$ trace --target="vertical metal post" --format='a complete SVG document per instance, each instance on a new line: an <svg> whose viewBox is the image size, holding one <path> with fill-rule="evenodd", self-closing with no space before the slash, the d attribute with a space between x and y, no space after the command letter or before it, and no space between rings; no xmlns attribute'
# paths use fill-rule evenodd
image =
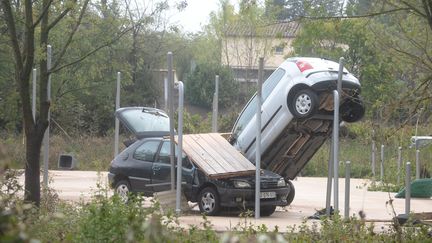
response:
<svg viewBox="0 0 432 243"><path fill-rule="evenodd" d="M381 148L381 156L380 171L380 181L383 182L384 182L384 146L382 143Z"/></svg>
<svg viewBox="0 0 432 243"><path fill-rule="evenodd" d="M120 91L121 73L117 71L116 93L116 97L115 110L116 112L120 107ZM115 132L114 157L118 155L119 149L119 121L116 117L115 120Z"/></svg>
<svg viewBox="0 0 432 243"><path fill-rule="evenodd" d="M43 155L44 161L44 166L43 183L44 187L48 187L48 179L49 157L49 147L50 125L50 109L49 107L47 119L48 117L48 126L45 132L43 140L44 148L44 157ZM47 69L49 73L48 77L47 88L47 100L50 104L51 100L51 67L52 53L52 49L51 45L47 45Z"/></svg>
<svg viewBox="0 0 432 243"><path fill-rule="evenodd" d="M178 115L178 144L177 149L178 147L177 156L177 180L176 201L176 213L180 215L181 209L181 193L182 189L181 185L182 181L182 165L183 151L182 146L183 140L182 142L183 130L183 118L184 96L184 89L183 82L179 81L178 80L177 85L179 93Z"/></svg>
<svg viewBox="0 0 432 243"><path fill-rule="evenodd" d="M339 178L338 172L339 174L339 124L339 109L340 101L342 93L342 85L343 67L344 59L342 56L339 60L339 65L337 85L337 90L333 90L334 100L334 108L333 131L333 154L334 186L334 207L335 213L339 213L339 186L338 182Z"/></svg>
<svg viewBox="0 0 432 243"><path fill-rule="evenodd" d="M397 170L397 185L399 185L400 181L401 168L402 164L402 147L398 147L398 155Z"/></svg>
<svg viewBox="0 0 432 243"><path fill-rule="evenodd" d="M173 76L173 57L172 52L168 52L167 55L168 75L168 89L169 109L170 131L170 142L171 140L170 147L170 152L171 174L171 190L174 191L175 189L175 151L174 130L174 114L173 93L173 83L174 85Z"/></svg>
<svg viewBox="0 0 432 243"><path fill-rule="evenodd" d="M167 111L169 110L168 99L168 78L164 78L164 110Z"/></svg>
<svg viewBox="0 0 432 243"><path fill-rule="evenodd" d="M339 198L338 191L339 193L338 185L339 187L338 181L339 177L338 173L339 169L338 159L339 159L339 109L339 96L338 92L335 90L333 91L334 101L334 111L333 132L333 158L334 180L334 209L336 214L339 210Z"/></svg>
<svg viewBox="0 0 432 243"><path fill-rule="evenodd" d="M376 154L375 156L376 149L375 140L372 140L372 144L371 159L371 163L373 179L374 181L376 177L376 160L375 162Z"/></svg>
<svg viewBox="0 0 432 243"><path fill-rule="evenodd" d="M349 214L350 208L349 210L350 204L350 176L351 168L350 161L346 161L345 168L345 199L344 216L347 221L349 218Z"/></svg>
<svg viewBox="0 0 432 243"><path fill-rule="evenodd" d="M411 164L412 163L408 162L406 164L406 169L405 188L405 213L407 216L410 212L410 208L411 190Z"/></svg>
<svg viewBox="0 0 432 243"><path fill-rule="evenodd" d="M255 218L258 219L260 218L260 199L261 191L260 193L261 186L260 182L261 182L260 178L261 166L261 117L262 95L262 86L263 78L264 58L262 57L259 58L258 83L257 100L256 120L257 128L256 126L257 131L256 142L256 156L255 163L256 169L255 182L256 180L255 187Z"/></svg>
<svg viewBox="0 0 432 243"><path fill-rule="evenodd" d="M36 122L36 92L37 74L37 70L35 69L33 69L32 76L32 114L34 122Z"/></svg>
<svg viewBox="0 0 432 243"><path fill-rule="evenodd" d="M414 178L419 179L420 179L420 166L421 168L420 161L420 150L417 149L416 152L416 177Z"/></svg>
<svg viewBox="0 0 432 243"><path fill-rule="evenodd" d="M331 212L331 193L332 187L333 169L333 139L330 146L329 154L328 167L327 187L326 198L326 215L329 216L330 216Z"/></svg>
<svg viewBox="0 0 432 243"><path fill-rule="evenodd" d="M212 124L212 132L217 132L218 130L217 117L218 119L218 106L219 88L219 75L216 75L215 78L215 90L213 98L213 107Z"/></svg>

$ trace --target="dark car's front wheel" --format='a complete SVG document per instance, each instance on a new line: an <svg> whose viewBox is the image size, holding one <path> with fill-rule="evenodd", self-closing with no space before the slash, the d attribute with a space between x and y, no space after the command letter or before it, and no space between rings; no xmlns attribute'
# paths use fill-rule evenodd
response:
<svg viewBox="0 0 432 243"><path fill-rule="evenodd" d="M129 182L126 180L121 180L117 182L115 186L115 193L119 196L122 201L126 203L128 201L130 192L131 192L131 188Z"/></svg>
<svg viewBox="0 0 432 243"><path fill-rule="evenodd" d="M275 212L276 206L272 205L267 205L269 206L261 206L260 209L260 216L269 216L273 214Z"/></svg>
<svg viewBox="0 0 432 243"><path fill-rule="evenodd" d="M295 118L308 118L314 114L317 109L318 105L318 98L315 92L309 89L304 89L297 92L290 101L290 103L288 106L291 112Z"/></svg>
<svg viewBox="0 0 432 243"><path fill-rule="evenodd" d="M206 187L200 191L199 198L199 208L201 212L207 215L211 215L211 216L215 215L219 212L220 208L220 198L217 192L214 188L210 187Z"/></svg>
<svg viewBox="0 0 432 243"><path fill-rule="evenodd" d="M287 197L287 206L291 204L293 202L295 195L295 190L294 186L291 181L289 181L288 179L287 184L290 188L290 191Z"/></svg>

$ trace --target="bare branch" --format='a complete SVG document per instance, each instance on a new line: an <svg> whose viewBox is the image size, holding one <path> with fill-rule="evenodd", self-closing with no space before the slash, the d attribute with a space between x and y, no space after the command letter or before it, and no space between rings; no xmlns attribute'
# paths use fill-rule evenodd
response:
<svg viewBox="0 0 432 243"><path fill-rule="evenodd" d="M49 24L47 28L49 30L51 29L62 19L70 12L71 8L68 8L66 9Z"/></svg>
<svg viewBox="0 0 432 243"><path fill-rule="evenodd" d="M51 70L51 73L54 73L63 69L69 66L73 65L82 61L93 54L101 49L110 45L114 43L118 40L125 34L131 30L132 30L132 28L128 28L122 32L117 36L104 44L98 47L79 58L74 61L71 62Z"/></svg>
<svg viewBox="0 0 432 243"><path fill-rule="evenodd" d="M52 69L56 69L56 68L60 63L70 44L71 43L74 36L79 27L84 16L85 11L89 2L89 0L86 0L84 3L82 8L78 19L74 27L60 53L55 64L53 65ZM51 70L47 70L50 72L51 74Z"/></svg>
<svg viewBox="0 0 432 243"><path fill-rule="evenodd" d="M2 6L5 17L6 24L8 28L10 40L11 41L14 53L15 60L18 67L18 68L22 68L23 64L20 47L18 42L18 38L15 25L14 16L11 8L10 1L2 1Z"/></svg>
<svg viewBox="0 0 432 243"><path fill-rule="evenodd" d="M40 14L36 20L33 24L32 28L35 28L40 22L46 14L47 14L50 7L53 1L54 0L50 0L46 6L44 8L41 14Z"/></svg>

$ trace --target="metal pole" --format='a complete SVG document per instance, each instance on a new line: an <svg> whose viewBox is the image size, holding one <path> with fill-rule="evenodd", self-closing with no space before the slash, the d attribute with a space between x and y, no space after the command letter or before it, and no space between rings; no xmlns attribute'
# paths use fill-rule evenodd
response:
<svg viewBox="0 0 432 243"><path fill-rule="evenodd" d="M120 91L121 73L117 71L116 93L116 97L115 110L117 111L120 107ZM118 155L119 149L119 121L116 117L115 120L115 132L114 157Z"/></svg>
<svg viewBox="0 0 432 243"><path fill-rule="evenodd" d="M405 214L408 215L409 215L410 211L410 207L411 191L411 164L412 163L408 162L406 164L406 169L405 188Z"/></svg>
<svg viewBox="0 0 432 243"><path fill-rule="evenodd" d="M338 186L339 186L338 182L339 176L338 177L339 166L338 162L339 156L338 157L339 149L339 96L338 92L335 90L333 91L334 99L334 111L333 132L333 148L334 178L334 209L336 214L339 210L339 197L338 193L339 191Z"/></svg>
<svg viewBox="0 0 432 243"><path fill-rule="evenodd" d="M173 76L173 57L172 52L168 52L167 55L168 75L168 89L169 109L170 131L170 142L171 140L170 147L170 152L171 174L171 190L174 191L175 189L175 157L174 159L175 153L174 128L174 114L173 93L173 83L174 85Z"/></svg>
<svg viewBox="0 0 432 243"><path fill-rule="evenodd" d="M382 143L381 148L381 157L380 172L380 181L383 182L384 182L384 146Z"/></svg>
<svg viewBox="0 0 432 243"><path fill-rule="evenodd" d="M255 187L255 219L260 219L260 197L261 193L260 191L261 187L260 183L261 155L261 117L262 95L262 86L263 78L264 58L262 57L259 58L258 83L257 99L256 122L257 126L256 127L257 131L256 142L256 156L255 163L256 169L255 182L256 180Z"/></svg>
<svg viewBox="0 0 432 243"><path fill-rule="evenodd" d="M339 97L340 100L342 93L342 80L343 72L344 58L342 57L340 57L339 62L338 79L337 85L337 89Z"/></svg>
<svg viewBox="0 0 432 243"><path fill-rule="evenodd" d="M218 130L217 117L218 119L218 106L219 88L219 75L216 75L215 78L215 91L213 99L213 108L212 125L212 132L217 132Z"/></svg>
<svg viewBox="0 0 432 243"><path fill-rule="evenodd" d="M375 157L376 159L375 153L376 149L375 140L372 140L372 148L371 157L372 163L371 167L372 165L372 170L373 180L375 180L376 176L376 164Z"/></svg>
<svg viewBox="0 0 432 243"><path fill-rule="evenodd" d="M333 139L330 146L329 154L328 167L327 187L326 200L326 215L329 216L330 216L331 212L331 196L333 172Z"/></svg>
<svg viewBox="0 0 432 243"><path fill-rule="evenodd" d="M351 168L350 161L346 161L345 174L345 202L344 215L346 220L350 219L349 218L349 214L350 208L349 210L350 204L350 176Z"/></svg>
<svg viewBox="0 0 432 243"><path fill-rule="evenodd" d="M400 177L402 162L402 147L398 147L398 157L397 172L397 185L399 185L400 181Z"/></svg>
<svg viewBox="0 0 432 243"><path fill-rule="evenodd" d="M182 170L182 156L183 158L182 148L183 122L183 118L184 96L184 89L183 82L179 81L178 80L177 85L179 92L178 116L178 139L177 166L177 180L176 201L176 213L180 215L181 209L181 196Z"/></svg>
<svg viewBox="0 0 432 243"><path fill-rule="evenodd" d="M32 76L32 113L34 122L36 122L36 90L37 74L37 70L35 69L33 69Z"/></svg>
<svg viewBox="0 0 432 243"><path fill-rule="evenodd" d="M416 179L420 179L420 150L416 150Z"/></svg>
<svg viewBox="0 0 432 243"><path fill-rule="evenodd" d="M44 161L44 168L43 181L43 185L48 188L48 178L49 158L49 146L50 126L50 109L49 107L47 119L48 119L48 126L45 132L43 140L44 148L44 157L43 155ZM49 72L51 71L52 49L51 45L47 45L47 68L48 72ZM51 100L51 73L49 73L47 85L47 100L50 104Z"/></svg>
<svg viewBox="0 0 432 243"><path fill-rule="evenodd" d="M167 111L168 111L169 107L168 106L168 80L166 77L164 80L164 110Z"/></svg>

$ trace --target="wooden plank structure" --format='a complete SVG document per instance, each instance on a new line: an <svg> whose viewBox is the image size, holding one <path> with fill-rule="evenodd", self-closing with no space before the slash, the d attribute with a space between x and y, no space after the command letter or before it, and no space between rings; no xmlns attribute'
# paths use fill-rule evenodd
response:
<svg viewBox="0 0 432 243"><path fill-rule="evenodd" d="M255 166L229 143L224 137L217 133L208 133L204 134L193 134L183 135L183 151L192 161L200 169L208 176L215 179L226 178L237 176L252 175L255 173ZM176 144L178 141L177 135L175 138Z"/></svg>

